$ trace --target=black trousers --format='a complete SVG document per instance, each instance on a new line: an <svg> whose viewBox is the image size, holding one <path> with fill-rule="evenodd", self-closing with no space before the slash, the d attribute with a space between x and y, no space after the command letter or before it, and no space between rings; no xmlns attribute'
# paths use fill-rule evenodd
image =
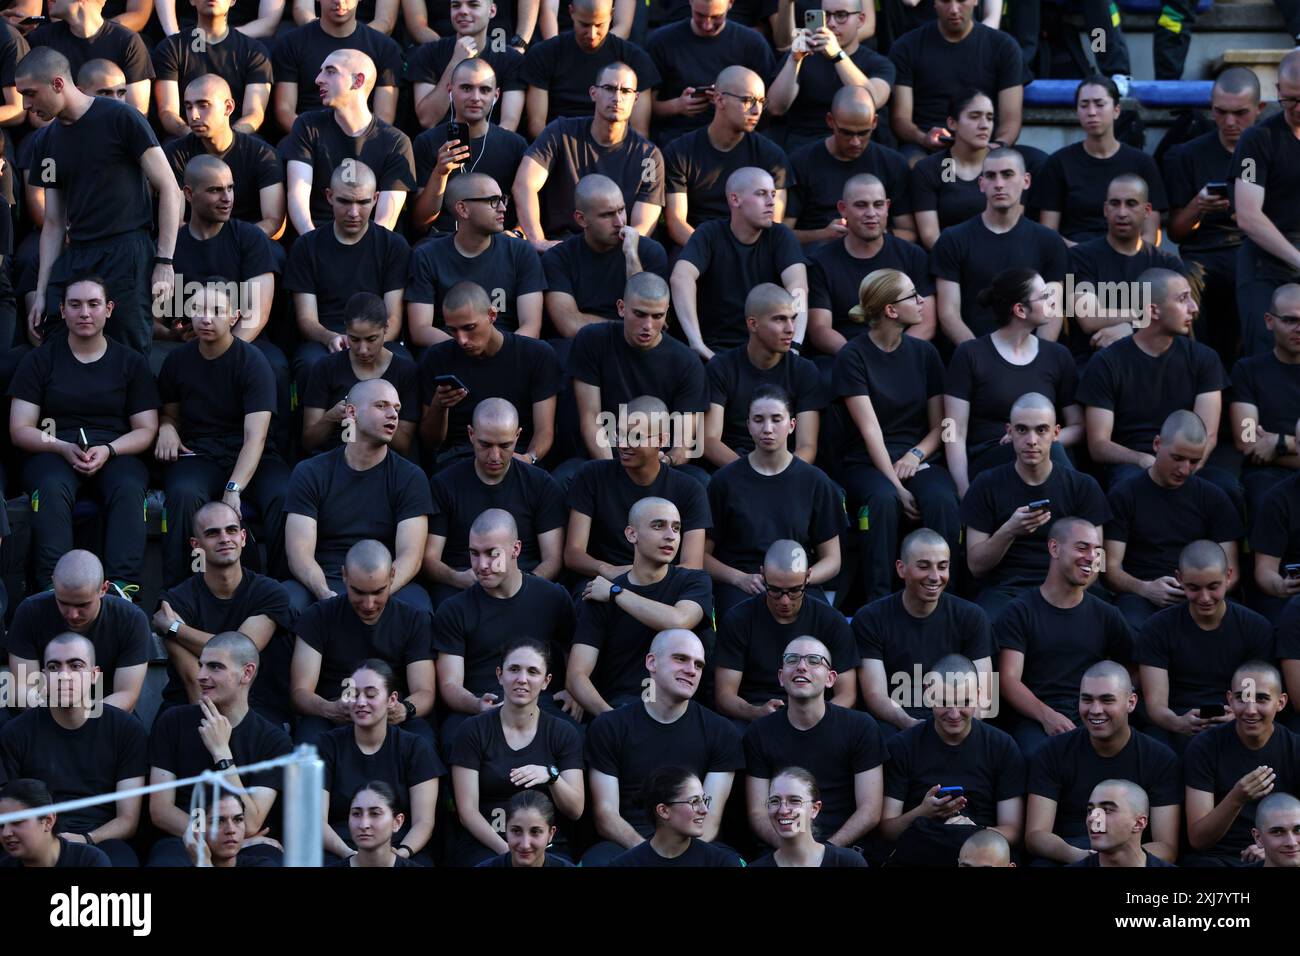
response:
<svg viewBox="0 0 1300 956"><path fill-rule="evenodd" d="M109 337L144 355L149 354L153 333L152 294L150 286L155 252L154 243L145 230L113 236L103 241L71 245L64 250L53 265L47 288L46 305L46 335L66 328L60 316L59 306L65 286L76 277L96 274L105 280L114 308L105 329Z"/></svg>

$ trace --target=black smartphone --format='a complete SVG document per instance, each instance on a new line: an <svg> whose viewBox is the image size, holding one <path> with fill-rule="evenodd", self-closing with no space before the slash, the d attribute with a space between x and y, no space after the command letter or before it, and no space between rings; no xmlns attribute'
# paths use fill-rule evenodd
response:
<svg viewBox="0 0 1300 956"><path fill-rule="evenodd" d="M938 798L953 797L960 797L964 796L964 787L960 786L949 786L947 787L941 787L936 794Z"/></svg>
<svg viewBox="0 0 1300 956"><path fill-rule="evenodd" d="M462 145L468 145L469 139L468 125L459 121L449 121L447 128L447 143L455 140L459 141Z"/></svg>
<svg viewBox="0 0 1300 956"><path fill-rule="evenodd" d="M694 88L694 96L699 97L706 97L711 95L714 91L716 87L715 84L708 84L710 85Z"/></svg>
<svg viewBox="0 0 1300 956"><path fill-rule="evenodd" d="M20 24L25 25L39 25L48 22L48 17L38 15L26 17L19 21Z"/></svg>
<svg viewBox="0 0 1300 956"><path fill-rule="evenodd" d="M1223 703L1209 704L1203 705L1199 708L1199 714L1202 719L1206 719L1217 718L1223 716L1225 711Z"/></svg>
<svg viewBox="0 0 1300 956"><path fill-rule="evenodd" d="M1028 503L1027 507L1032 511L1040 511L1047 510L1050 505L1050 499L1045 498Z"/></svg>
<svg viewBox="0 0 1300 956"><path fill-rule="evenodd" d="M815 32L826 27L826 12L821 9L810 9L805 12L805 27L810 31Z"/></svg>
<svg viewBox="0 0 1300 956"><path fill-rule="evenodd" d="M439 375L434 378L434 382L436 386L446 386L454 389L458 389L468 391L467 387L456 375L450 374Z"/></svg>
<svg viewBox="0 0 1300 956"><path fill-rule="evenodd" d="M1300 564L1288 564L1283 566L1283 572L1285 577L1290 578L1300 577Z"/></svg>
<svg viewBox="0 0 1300 956"><path fill-rule="evenodd" d="M1220 181L1218 182L1207 182L1205 187L1209 195L1224 199L1229 199L1228 183Z"/></svg>

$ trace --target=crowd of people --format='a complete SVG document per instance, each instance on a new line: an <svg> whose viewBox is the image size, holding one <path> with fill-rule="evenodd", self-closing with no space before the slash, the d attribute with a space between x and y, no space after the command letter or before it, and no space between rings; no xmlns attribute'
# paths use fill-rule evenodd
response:
<svg viewBox="0 0 1300 956"><path fill-rule="evenodd" d="M1251 70L1230 67L1215 78L1208 121L1156 158L1118 138L1122 95L1108 74L1085 76L1074 94L1081 138L1050 155L1021 143L1027 39L970 0L865 5L859 0L741 2L331 0L311 3L158 0L18 0L0 23L4 212L0 217L0 379L11 402L4 480L10 595L0 725L0 815L113 792L119 799L0 825L0 866L279 866L284 858L284 773L246 768L312 744L324 763L321 834L326 862L342 866L1300 866L1300 51L1281 60L1275 110ZM189 786L135 794L134 790L223 772L225 791Z"/></svg>

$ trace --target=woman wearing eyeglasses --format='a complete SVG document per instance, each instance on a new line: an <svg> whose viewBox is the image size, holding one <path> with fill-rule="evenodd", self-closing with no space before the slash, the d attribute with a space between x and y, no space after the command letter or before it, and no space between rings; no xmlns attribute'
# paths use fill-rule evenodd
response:
<svg viewBox="0 0 1300 956"><path fill-rule="evenodd" d="M952 133L951 146L920 160L912 171L912 204L920 242L926 250L931 250L943 229L962 223L985 210L986 200L979 184L984 159L990 148L989 143L994 130L995 112L993 100L983 91L969 88L954 95L949 101L947 127Z"/></svg>
<svg viewBox="0 0 1300 956"><path fill-rule="evenodd" d="M801 544L809 556L807 585L815 596L824 599L820 586L839 573L841 561L839 535L845 524L839 492L825 473L795 456L787 447L796 422L789 394L777 385L764 385L754 390L749 404L747 427L755 450L716 471L708 486L708 497L714 525L707 533L704 569L714 581L715 617L720 621L728 610L747 598L765 592L761 571L766 550L775 541L788 538Z"/></svg>
<svg viewBox="0 0 1300 956"><path fill-rule="evenodd" d="M959 493L963 497L978 472L1012 461L1015 455L1007 426L1012 405L1024 394L1039 393L1050 399L1057 407L1062 428L1051 451L1055 465L1072 467L1063 450L1083 440L1083 411L1075 399L1078 376L1075 361L1066 346L1040 338L1035 332L1052 322L1056 307L1054 292L1036 271L1020 268L1000 272L978 297L981 305L992 310L999 327L993 332L962 343L955 352L945 377L944 414L953 422L954 432L944 446L948 466Z"/></svg>
<svg viewBox="0 0 1300 956"><path fill-rule="evenodd" d="M767 813L779 842L775 850L757 859L751 866L760 867L864 867L868 865L862 854L852 849L817 841L815 822L822 808L820 792L813 774L802 767L792 766L784 769L771 779L768 790Z"/></svg>
<svg viewBox="0 0 1300 956"><path fill-rule="evenodd" d="M649 839L616 857L609 865L617 867L739 867L745 864L734 852L703 841L705 819L710 811L711 798L705 795L700 779L687 769L669 766L656 769L647 776L641 788L645 807L654 825L654 833Z"/></svg>
<svg viewBox="0 0 1300 956"><path fill-rule="evenodd" d="M867 325L868 333L852 337L837 354L832 373L833 395L843 399L857 432L847 436L840 479L846 493L851 525L857 526L862 554L860 570L867 602L890 594L901 519L916 521L942 535L956 555L960 525L956 488L938 453L942 436L944 367L935 346L906 332L922 323L922 300L911 278L898 270L880 269L865 276L859 288L859 304L850 311L851 318Z"/></svg>

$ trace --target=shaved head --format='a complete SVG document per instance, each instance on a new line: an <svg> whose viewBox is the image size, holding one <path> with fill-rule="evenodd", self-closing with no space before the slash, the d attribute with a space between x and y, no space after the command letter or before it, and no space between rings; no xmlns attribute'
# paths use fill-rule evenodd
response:
<svg viewBox="0 0 1300 956"><path fill-rule="evenodd" d="M485 316L492 308L490 299L485 289L477 283L466 280L457 283L447 292L443 299L443 312L458 310L467 306L471 307L476 315Z"/></svg>
<svg viewBox="0 0 1300 956"><path fill-rule="evenodd" d="M910 563L912 553L921 548L941 548L946 551L950 550L946 540L938 533L928 528L922 528L908 534L904 539L900 548L900 558L904 564Z"/></svg>
<svg viewBox="0 0 1300 956"><path fill-rule="evenodd" d="M260 657L256 644L248 637L239 631L226 631L213 636L204 647L204 653L211 651L218 652L223 652L229 655L236 669L242 669L249 664L258 665L260 661Z"/></svg>
<svg viewBox="0 0 1300 956"><path fill-rule="evenodd" d="M386 573L392 567L392 557L388 548L381 542L371 539L364 539L351 546L345 557L345 569L350 572L362 574Z"/></svg>
<svg viewBox="0 0 1300 956"><path fill-rule="evenodd" d="M1050 412L1054 423L1056 416L1056 407L1052 400L1040 393L1031 392L1023 395L1014 402L1010 409L1009 420L1014 418L1017 412L1031 410Z"/></svg>
<svg viewBox="0 0 1300 956"><path fill-rule="evenodd" d="M1246 67L1234 66L1223 71L1214 81L1214 87L1230 95L1250 94L1254 102L1258 103L1261 98L1261 90L1259 78L1255 72Z"/></svg>
<svg viewBox="0 0 1300 956"><path fill-rule="evenodd" d="M1300 83L1300 50L1294 50L1283 57L1278 66L1278 79L1294 83Z"/></svg>
<svg viewBox="0 0 1300 956"><path fill-rule="evenodd" d="M1146 791L1135 782L1122 779L1110 779L1099 782L1094 788L1089 803L1099 803L1108 799L1123 803L1134 816L1150 816L1150 803Z"/></svg>
<svg viewBox="0 0 1300 956"><path fill-rule="evenodd" d="M1293 795L1282 791L1277 791L1263 798L1257 805L1255 815L1255 828L1262 831L1268 827L1270 818L1275 814L1294 814L1300 811L1300 799Z"/></svg>
<svg viewBox="0 0 1300 956"><path fill-rule="evenodd" d="M978 830L965 840L959 852L958 860L959 866L970 867L1012 867L1010 847L1005 837L995 829L987 828Z"/></svg>
<svg viewBox="0 0 1300 956"><path fill-rule="evenodd" d="M1131 675L1127 668L1117 662L1109 660L1104 660L1094 664L1087 669L1082 676L1082 681L1097 679L1108 680L1120 687L1124 695L1132 693L1134 689Z"/></svg>
<svg viewBox="0 0 1300 956"><path fill-rule="evenodd" d="M474 521L469 530L469 535L475 537L484 537L501 533L511 541L517 540L519 536L517 522L509 512L503 509L494 508L483 511Z"/></svg>
<svg viewBox="0 0 1300 956"><path fill-rule="evenodd" d="M395 387L385 379L376 378L359 381L351 388L346 399L347 403L355 408L360 408L374 402L386 399L391 402L399 402L399 396Z"/></svg>
<svg viewBox="0 0 1300 956"><path fill-rule="evenodd" d="M502 398L490 398L482 401L474 408L471 419L471 425L477 432L487 428L499 428L509 431L515 431L520 427L518 413L513 404Z"/></svg>
<svg viewBox="0 0 1300 956"><path fill-rule="evenodd" d="M1278 316L1300 310L1300 284L1292 283L1287 283L1277 287L1271 297L1269 311L1273 315Z"/></svg>
<svg viewBox="0 0 1300 956"><path fill-rule="evenodd" d="M770 282L760 284L751 289L745 300L745 316L750 317L762 317L781 310L794 310L794 297L782 286Z"/></svg>
<svg viewBox="0 0 1300 956"><path fill-rule="evenodd" d="M683 643L690 644L699 656L704 657L704 649L700 638L692 631L681 628L674 628L660 631L656 634L648 652L657 658L661 658L673 652L673 650L681 647Z"/></svg>
<svg viewBox="0 0 1300 956"><path fill-rule="evenodd" d="M1173 412L1168 416L1163 424L1159 434L1162 444L1170 444L1180 439L1194 445L1203 445L1208 439L1206 428L1201 418L1193 412L1180 409Z"/></svg>
<svg viewBox="0 0 1300 956"><path fill-rule="evenodd" d="M670 509L674 516L674 520L681 520L676 504L666 499L652 496L640 499L629 509L628 520L628 526L635 528L640 528L643 522L648 519L651 513L663 508Z"/></svg>
<svg viewBox="0 0 1300 956"><path fill-rule="evenodd" d="M484 194L496 188L496 182L487 174L468 173L451 177L445 189L443 203L445 208L452 207L468 198Z"/></svg>
<svg viewBox="0 0 1300 956"><path fill-rule="evenodd" d="M46 645L42 660L43 664L51 659L51 651L57 647L67 647L69 652L81 658L89 666L95 666L96 662L95 648L90 639L80 634L69 632L64 632L51 639Z"/></svg>
<svg viewBox="0 0 1300 956"><path fill-rule="evenodd" d="M84 89L93 89L97 87L108 87L121 85L126 82L124 73L118 65L110 60L101 58L86 61L77 73L77 87Z"/></svg>
<svg viewBox="0 0 1300 956"><path fill-rule="evenodd" d="M831 101L831 113L837 123L853 127L859 123L869 123L876 112L876 106L873 96L867 87L846 85L839 88Z"/></svg>
<svg viewBox="0 0 1300 956"><path fill-rule="evenodd" d="M594 204L599 201L616 201L623 198L622 190L611 178L598 173L593 173L582 177L575 188L574 197L574 207L585 214L590 212Z"/></svg>
<svg viewBox="0 0 1300 956"><path fill-rule="evenodd" d="M1052 523L1049 530L1049 539L1062 544L1067 544L1072 540L1075 534L1079 532L1081 526L1095 533L1096 526L1089 520L1075 516L1063 516Z"/></svg>
<svg viewBox="0 0 1300 956"><path fill-rule="evenodd" d="M325 62L332 62L350 76L361 74L365 77L361 91L367 97L377 81L377 70L373 59L365 53L359 50L346 48L335 51L327 56Z"/></svg>
<svg viewBox="0 0 1300 956"><path fill-rule="evenodd" d="M31 79L43 84L51 83L55 77L60 77L71 83L73 79L72 69L67 57L47 45L31 49L19 62L15 71L16 78Z"/></svg>
<svg viewBox="0 0 1300 956"><path fill-rule="evenodd" d="M184 185L194 190L199 188L203 185L225 175L233 175L231 169L224 161L217 157L206 153L201 153L191 158L186 164L184 174Z"/></svg>
<svg viewBox="0 0 1300 956"><path fill-rule="evenodd" d="M377 189L377 181L373 170L367 165L358 160L348 159L343 162L334 170L330 180L330 189L336 192L348 187L355 187L373 190Z"/></svg>
<svg viewBox="0 0 1300 956"><path fill-rule="evenodd" d="M764 557L763 568L764 572L773 571L785 573L795 573L802 574L808 571L810 565L806 551L798 542L786 539L781 539L772 543L768 548Z"/></svg>
<svg viewBox="0 0 1300 956"><path fill-rule="evenodd" d="M227 81L221 76L214 74L204 74L194 79L185 87L184 94L185 99L192 100L205 98L213 101L226 100L233 100L232 91Z"/></svg>
<svg viewBox="0 0 1300 956"><path fill-rule="evenodd" d="M668 284L661 276L649 271L642 271L629 278L626 282L623 297L625 301L635 298L647 303L667 302L670 298L670 288Z"/></svg>
<svg viewBox="0 0 1300 956"><path fill-rule="evenodd" d="M602 12L612 13L613 0L571 0L570 5L573 11L582 13L587 15L591 15Z"/></svg>
<svg viewBox="0 0 1300 956"><path fill-rule="evenodd" d="M1136 189L1142 201L1148 201L1149 195L1149 185L1144 178L1134 173L1123 173L1113 178L1108 185L1108 192L1116 187Z"/></svg>
<svg viewBox="0 0 1300 956"><path fill-rule="evenodd" d="M728 178L725 185L725 191L727 195L747 193L766 185L772 185L772 177L767 171L754 167L742 167L731 174Z"/></svg>
<svg viewBox="0 0 1300 956"><path fill-rule="evenodd" d="M214 500L203 505L196 511L192 523L193 534L197 537L206 523L211 520L218 521L229 521L242 526L242 516L231 506L220 500Z"/></svg>
<svg viewBox="0 0 1300 956"><path fill-rule="evenodd" d="M1139 274L1137 281L1141 284L1141 288L1149 289L1149 304L1157 306L1163 306L1169 301L1171 297L1180 292L1187 280L1177 272L1167 268L1149 268Z"/></svg>
<svg viewBox="0 0 1300 956"><path fill-rule="evenodd" d="M762 85L764 80L755 72L741 65L732 65L723 69L716 78L716 85L720 90L725 86L737 86L755 81Z"/></svg>
<svg viewBox="0 0 1300 956"><path fill-rule="evenodd" d="M1183 572L1198 570L1210 570L1226 575L1229 566L1226 554L1218 543L1208 540L1196 540L1185 546L1180 553L1179 562L1179 570Z"/></svg>
<svg viewBox="0 0 1300 956"><path fill-rule="evenodd" d="M52 575L54 583L60 587L69 589L98 588L102 586L105 580L103 567L99 558L91 552L84 550L72 550L63 555L56 564Z"/></svg>

